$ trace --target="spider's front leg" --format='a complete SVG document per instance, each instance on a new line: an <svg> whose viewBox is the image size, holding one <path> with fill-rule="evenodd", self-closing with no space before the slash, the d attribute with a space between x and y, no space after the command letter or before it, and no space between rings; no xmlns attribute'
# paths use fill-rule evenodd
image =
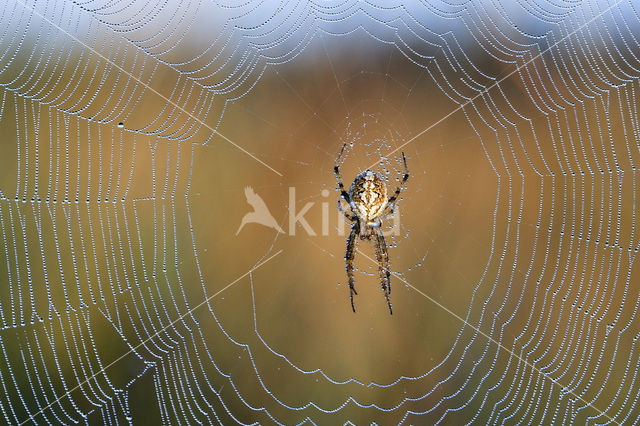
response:
<svg viewBox="0 0 640 426"><path fill-rule="evenodd" d="M404 165L404 173L400 184L394 192L392 196L388 198L388 202L389 214L393 214L395 209L395 204L397 200L405 185L409 178L409 172L404 152L402 152L402 156Z"/></svg>
<svg viewBox="0 0 640 426"><path fill-rule="evenodd" d="M379 273L381 282L381 286L391 314L392 314L392 306L390 301L391 285L391 276L388 252L386 241L383 235L380 227L375 227L375 252L379 268Z"/></svg>
<svg viewBox="0 0 640 426"><path fill-rule="evenodd" d="M350 214L345 211L342 206L342 204L340 198L339 198L337 203L338 209L344 216L345 218L351 222L354 222L357 218L358 217L354 214ZM351 206L348 207L351 209Z"/></svg>
<svg viewBox="0 0 640 426"><path fill-rule="evenodd" d="M354 284L355 284L354 273L354 263L356 243L360 231L358 220L353 225L351 229L350 234L347 241L346 254L345 253L346 269L350 292L350 298L352 309L355 314L355 306L354 308L353 294L357 295Z"/></svg>
<svg viewBox="0 0 640 426"><path fill-rule="evenodd" d="M342 180L339 169L339 162L342 155L346 146L346 144L344 144L337 158L334 166L334 170L341 195L345 200L348 204L351 204L350 198L348 193L345 189Z"/></svg>

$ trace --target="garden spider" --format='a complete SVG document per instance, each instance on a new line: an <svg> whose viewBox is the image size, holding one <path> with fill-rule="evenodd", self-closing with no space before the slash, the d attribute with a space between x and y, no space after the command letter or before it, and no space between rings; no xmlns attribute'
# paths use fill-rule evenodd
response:
<svg viewBox="0 0 640 426"><path fill-rule="evenodd" d="M376 259L379 267L381 286L391 314L392 314L392 306L390 300L391 284L388 249L381 227L383 218L393 214L398 197L409 177L409 173L404 151L402 155L405 170L400 184L391 197L387 197L387 189L383 180L374 172L368 169L360 173L354 180L348 192L345 190L339 170L340 159L347 144L344 144L338 156L334 168L341 197L350 207L351 215L344 211L340 199L338 201L338 208L352 224L351 230L348 238L345 257L350 293L350 299L353 312L356 312L353 300L353 294L357 295L354 284L354 263L356 244L356 238L359 234L361 240L369 240L374 237Z"/></svg>

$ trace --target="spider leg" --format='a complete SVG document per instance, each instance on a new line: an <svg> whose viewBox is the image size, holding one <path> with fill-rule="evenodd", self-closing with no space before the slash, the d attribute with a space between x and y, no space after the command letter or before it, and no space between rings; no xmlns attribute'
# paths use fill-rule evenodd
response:
<svg viewBox="0 0 640 426"><path fill-rule="evenodd" d="M376 237L378 241L380 247L380 251L382 256L384 270L387 283L388 293L391 294L391 277L390 264L387 244L381 229L380 227L376 227Z"/></svg>
<svg viewBox="0 0 640 426"><path fill-rule="evenodd" d="M345 218L351 222L355 221L357 218L358 217L354 214L350 214L345 211L342 206L341 200L339 198L337 203L338 207L338 210L343 214Z"/></svg>
<svg viewBox="0 0 640 426"><path fill-rule="evenodd" d="M336 160L334 167L334 173L335 173L339 189L341 193L342 198L351 206L351 201L349 195L344 186L342 180L339 169L339 162L342 155L346 146L346 142L342 148Z"/></svg>
<svg viewBox="0 0 640 426"><path fill-rule="evenodd" d="M353 312L357 312L355 310L353 298L354 294L357 295L354 284L355 283L354 274L354 264L355 252L357 237L360 231L359 228L359 222L356 221L353 225L349 236L347 241L346 254L345 253L346 269L350 292L350 299Z"/></svg>
<svg viewBox="0 0 640 426"><path fill-rule="evenodd" d="M392 196L388 198L388 205L390 210L390 214L394 212L395 204L409 177L409 172L404 152L402 152L403 161L404 165L404 173L400 184L397 188Z"/></svg>
<svg viewBox="0 0 640 426"><path fill-rule="evenodd" d="M386 241L379 226L375 228L375 250L376 258L378 263L382 289L389 308L390 314L392 314L392 307L390 299L391 287L391 274L389 266L389 259Z"/></svg>

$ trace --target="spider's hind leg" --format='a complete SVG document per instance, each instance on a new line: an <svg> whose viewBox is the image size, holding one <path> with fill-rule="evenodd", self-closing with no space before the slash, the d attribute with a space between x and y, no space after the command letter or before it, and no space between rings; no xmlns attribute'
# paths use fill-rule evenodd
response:
<svg viewBox="0 0 640 426"><path fill-rule="evenodd" d="M353 298L354 294L357 295L357 293L352 283L350 283L350 300L353 312L355 313L356 312L354 304L354 300Z"/></svg>
<svg viewBox="0 0 640 426"><path fill-rule="evenodd" d="M353 312L356 312L353 299L354 294L357 295L355 288L354 267L355 249L358 233L359 235L359 227L358 222L355 222L351 229L347 242L346 255L345 253L346 269L350 292L350 299Z"/></svg>
<svg viewBox="0 0 640 426"><path fill-rule="evenodd" d="M389 259L386 241L380 228L376 226L375 231L375 252L377 261L379 268L379 273L381 281L381 286L391 314L392 314L392 305L390 300L391 286L391 274L389 264Z"/></svg>

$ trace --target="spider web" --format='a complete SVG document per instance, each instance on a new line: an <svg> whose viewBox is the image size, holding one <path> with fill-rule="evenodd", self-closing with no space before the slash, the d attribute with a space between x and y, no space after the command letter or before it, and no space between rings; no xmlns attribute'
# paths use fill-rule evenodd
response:
<svg viewBox="0 0 640 426"><path fill-rule="evenodd" d="M636 169L640 123L638 116L638 12L632 2L379 2L282 2L16 1L0 5L0 127L4 142L0 170L0 329L0 410L6 423L353 423L630 423L638 420L638 277L633 267L639 244L635 229ZM356 261L357 314L351 312L344 268L345 224L336 209L334 162L342 144L349 146L340 168L346 186L361 169L378 169L393 190L403 170L401 152L405 152L411 176L399 202L400 215L385 224L391 256L393 317L387 313L371 245L360 241ZM250 203L247 187L260 196L283 232L252 222L238 229Z"/></svg>

